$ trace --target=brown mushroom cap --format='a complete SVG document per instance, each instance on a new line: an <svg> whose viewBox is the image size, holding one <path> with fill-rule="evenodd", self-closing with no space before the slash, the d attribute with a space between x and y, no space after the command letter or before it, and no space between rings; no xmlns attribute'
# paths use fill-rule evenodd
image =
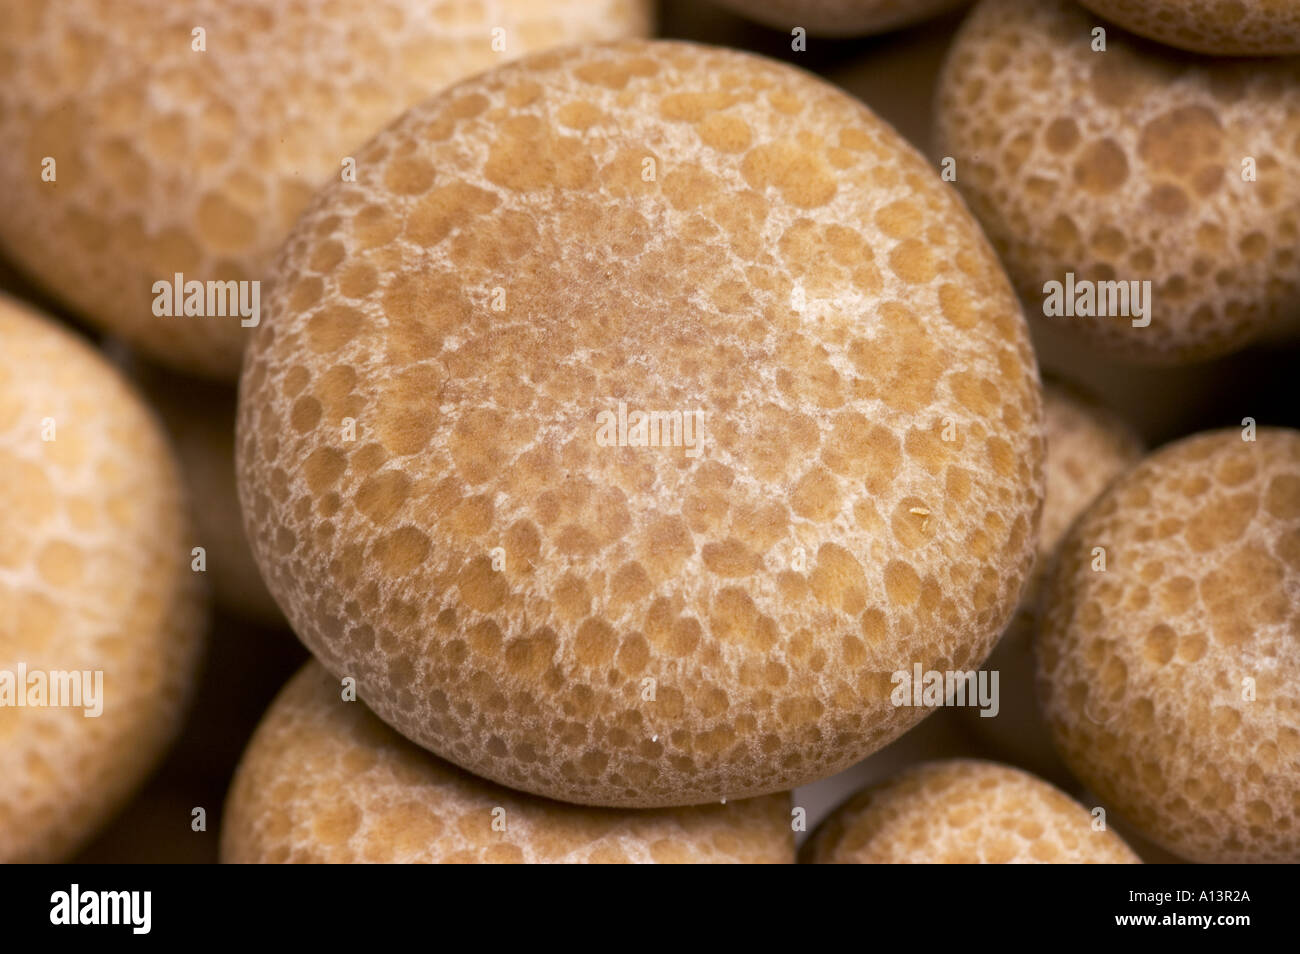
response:
<svg viewBox="0 0 1300 954"><path fill-rule="evenodd" d="M156 317L154 284L182 273L185 281L260 281L307 199L324 182L346 174L345 160L375 131L432 92L511 58L555 45L645 35L651 25L649 0L499 0L485 5L453 0L372 0L344 3L284 3L279 0L116 0L110 6L96 0L14 0L5 4L0 43L0 192L5 198L0 247L85 318L151 355L184 371L234 381L248 333L239 316ZM52 158L55 180L42 178Z"/></svg>
<svg viewBox="0 0 1300 954"><path fill-rule="evenodd" d="M1131 31L1156 41L1197 53L1224 56L1277 55L1300 54L1300 6L1292 0L1236 0L1226 3L1215 0L1079 0L1085 7Z"/></svg>
<svg viewBox="0 0 1300 954"><path fill-rule="evenodd" d="M1155 452L1111 486L1083 516L1063 541L1044 604L1045 615L1036 648L1041 698L1057 747L1075 774L1149 838L1183 858L1211 862L1300 862L1300 601L1300 431L1260 428L1252 441L1236 430L1198 434Z"/></svg>
<svg viewBox="0 0 1300 954"><path fill-rule="evenodd" d="M272 704L242 758L227 804L222 829L223 862L548 863L790 863L795 859L789 795L784 793L715 805L645 811L584 808L517 793L475 777L414 746L374 717L361 702L343 700L340 683L313 661L295 676Z"/></svg>
<svg viewBox="0 0 1300 954"><path fill-rule="evenodd" d="M979 760L955 759L921 764L857 794L824 820L801 850L801 861L820 864L1033 863L1140 863L1139 859L1110 828L1095 829L1091 812L1048 783L1019 769Z"/></svg>
<svg viewBox="0 0 1300 954"><path fill-rule="evenodd" d="M1192 57L1110 30L1104 53L1093 50L1095 19L1069 0L983 0L961 27L944 68L938 96L937 154L956 160L956 183L987 231L1031 313L1121 358L1174 365L1222 354L1296 326L1300 317L1300 58L1244 61ZM1150 283L1149 314L1107 315L1045 315L1053 281L1067 297L1071 273L1078 304L1080 282Z"/></svg>
<svg viewBox="0 0 1300 954"><path fill-rule="evenodd" d="M0 295L0 552L0 764L0 862L32 862L65 860L124 804L178 731L193 684L205 626L200 578L189 566L193 543L178 466L157 419L109 362L80 339L16 301Z"/></svg>
<svg viewBox="0 0 1300 954"><path fill-rule="evenodd" d="M535 56L463 83L413 110L357 154L366 176L325 189L299 223L279 263L267 321L252 340L241 390L237 467L251 544L269 585L298 634L336 676L355 675L365 702L406 736L477 774L525 791L581 803L649 807L777 792L838 771L892 740L924 713L890 704L890 673L916 663L977 665L1012 612L1032 558L1042 475L1039 388L1023 320L999 264L956 196L894 132L851 98L803 72L750 55L682 43L627 42ZM616 426L620 411L682 415L645 446Z"/></svg>

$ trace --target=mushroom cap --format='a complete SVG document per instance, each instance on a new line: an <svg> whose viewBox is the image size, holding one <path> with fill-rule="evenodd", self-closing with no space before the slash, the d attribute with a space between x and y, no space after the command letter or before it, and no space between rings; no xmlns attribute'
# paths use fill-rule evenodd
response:
<svg viewBox="0 0 1300 954"><path fill-rule="evenodd" d="M1141 863L1124 841L1108 828L1095 829L1090 811L1050 784L1020 769L980 760L956 759L920 764L859 793L833 812L818 828L801 849L801 861L820 864L1047 863Z"/></svg>
<svg viewBox="0 0 1300 954"><path fill-rule="evenodd" d="M66 859L118 810L156 762L179 729L195 678L205 624L201 578L189 566L193 543L178 466L157 420L120 374L84 341L18 302L0 295L0 518L0 716L0 862L46 862Z"/></svg>
<svg viewBox="0 0 1300 954"><path fill-rule="evenodd" d="M985 228L1031 313L1114 356L1149 364L1179 364L1212 357L1291 330L1300 322L1300 139L1300 58L1244 61L1193 57L1111 30L1103 53L1093 50L1095 19L1069 0L983 0L961 27L939 80L936 153L956 160L956 183ZM1081 283L1119 283L1095 289L1109 311L1122 311L1127 292L1129 315L1073 314L1097 308L1079 300ZM1057 316L1050 283L1060 283L1060 299L1069 297L1072 274L1077 308ZM1148 314L1140 316L1130 296L1143 291L1149 281Z"/></svg>
<svg viewBox="0 0 1300 954"><path fill-rule="evenodd" d="M11 0L5 6L0 53L0 193L5 196L0 248L89 321L182 371L234 381L248 333L239 316L156 316L156 281L261 281L292 224L320 183L344 174L355 149L382 126L433 91L518 55L560 44L599 41L649 33L650 0L498 0L486 5L451 0L371 0L345 3L266 0L117 0L110 6L95 0ZM47 158L54 160L54 181L44 179Z"/></svg>
<svg viewBox="0 0 1300 954"><path fill-rule="evenodd" d="M841 770L897 737L925 713L890 703L892 671L978 665L1012 613L1033 556L1042 477L1039 383L1022 315L998 262L956 195L894 131L845 94L797 69L750 55L684 43L631 41L538 55L469 80L415 108L357 153L365 177L324 189L301 220L279 261L267 318L250 343L240 397L236 463L249 538L266 580L297 633L335 675L356 677L361 697L402 734L476 774L525 791L574 802L634 807L697 803L780 791Z"/></svg>
<svg viewBox="0 0 1300 954"><path fill-rule="evenodd" d="M223 862L544 863L792 863L795 855L789 795L784 793L715 805L642 811L579 807L515 792L470 775L416 747L378 720L360 701L343 701L340 683L313 660L292 679L271 706L249 744L235 777L223 819L221 853Z"/></svg>
<svg viewBox="0 0 1300 954"><path fill-rule="evenodd" d="M1155 41L1197 53L1224 56L1243 56L1300 54L1300 7L1291 0L1238 0L1229 4L1214 0L1079 0L1085 7L1129 30Z"/></svg>
<svg viewBox="0 0 1300 954"><path fill-rule="evenodd" d="M1260 428L1249 441L1236 429L1196 435L1156 451L1114 483L1077 522L1062 543L1045 598L1037 648L1039 693L1057 748L1076 775L1147 837L1180 856L1203 862L1300 862L1300 604L1295 595L1300 588L1300 431Z"/></svg>

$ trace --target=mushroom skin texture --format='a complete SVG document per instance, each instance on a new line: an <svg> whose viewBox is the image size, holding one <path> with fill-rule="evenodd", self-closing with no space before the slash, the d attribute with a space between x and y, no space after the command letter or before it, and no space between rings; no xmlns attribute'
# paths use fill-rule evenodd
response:
<svg viewBox="0 0 1300 954"><path fill-rule="evenodd" d="M500 0L472 5L458 0L360 0L354 2L255 0L60 0L4 0L0 48L0 190L6 210L0 221L0 250L85 320L183 373L234 382L250 329L261 321L262 285L277 249L312 195L324 182L367 173L355 166L355 150L380 128L430 93L511 58L553 46L648 35L652 19L650 0ZM199 298L188 299L191 282L202 283Z"/></svg>
<svg viewBox="0 0 1300 954"><path fill-rule="evenodd" d="M1090 811L1047 782L1021 770L991 762L971 759L952 759L916 765L855 795L826 818L801 849L801 862L819 864L874 864L1141 863L1137 855L1112 830L1096 827Z"/></svg>
<svg viewBox="0 0 1300 954"><path fill-rule="evenodd" d="M221 856L224 863L699 863L788 864L795 859L790 796L784 793L722 804L643 811L577 807L508 790L458 769L405 740L356 701L343 701L340 683L313 660L293 678L271 706L249 744L233 782L222 825Z"/></svg>
<svg viewBox="0 0 1300 954"><path fill-rule="evenodd" d="M1300 54L1300 6L1290 0L1241 0L1227 4L1206 0L1079 0L1086 8L1124 28L1154 41L1196 53L1218 56L1271 56Z"/></svg>
<svg viewBox="0 0 1300 954"><path fill-rule="evenodd" d="M0 862L64 862L127 802L178 733L194 687L206 629L205 587L190 565L194 538L178 463L157 418L118 370L83 339L20 302L0 294L0 558Z"/></svg>
<svg viewBox="0 0 1300 954"><path fill-rule="evenodd" d="M1042 484L1041 387L1020 308L993 252L955 194L893 130L844 93L794 68L747 54L684 43L631 41L537 55L464 82L412 110L357 152L371 176L321 191L287 241L241 383L236 465L248 536L264 578L297 634L336 677L355 676L361 699L405 736L477 775L535 794L584 804L641 807L702 803L782 791L841 770L895 739L925 713L893 704L891 672L978 667L1012 614L1033 561ZM683 422L640 431L631 415L655 412Z"/></svg>
<svg viewBox="0 0 1300 954"><path fill-rule="evenodd" d="M1157 450L1112 485L1077 522L1062 543L1043 601L1043 622L1035 645L1040 700L1057 749L1077 777L1149 840L1190 861L1227 863L1300 861L1300 607L1294 596L1300 584L1300 431L1251 427L1198 434Z"/></svg>
<svg viewBox="0 0 1300 954"><path fill-rule="evenodd" d="M983 0L963 23L948 55L937 91L935 154L955 172L955 183L984 227L1036 323L1045 323L1086 347L1131 364L1186 365L1294 334L1300 329L1300 152L1300 58L1229 60L1194 57L1110 30L1103 51L1094 50L1095 19L1070 0Z"/></svg>

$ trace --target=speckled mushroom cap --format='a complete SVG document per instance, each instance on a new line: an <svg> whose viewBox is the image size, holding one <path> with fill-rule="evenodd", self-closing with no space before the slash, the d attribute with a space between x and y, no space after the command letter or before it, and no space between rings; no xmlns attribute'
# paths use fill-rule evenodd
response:
<svg viewBox="0 0 1300 954"><path fill-rule="evenodd" d="M1038 624L1037 612L1042 583L1053 552L1070 525L1107 486L1142 457L1142 441L1122 419L1095 400L1057 381L1044 385L1045 490L1039 537L1038 560L1020 607L983 668L999 672L999 711L995 717L981 716L979 708L962 708L966 723L1008 759L1055 782L1066 783L1069 777L1056 754L1035 697L1032 643Z"/></svg>
<svg viewBox="0 0 1300 954"><path fill-rule="evenodd" d="M811 836L801 850L801 861L820 864L1141 863L1121 838L1107 828L1095 831L1091 812L1052 785L1026 772L995 763L964 758L921 764L861 792L834 811Z"/></svg>
<svg viewBox="0 0 1300 954"><path fill-rule="evenodd" d="M1194 52L1222 56L1300 54L1300 5L1293 0L1148 0L1079 0L1089 9L1129 30L1156 41Z"/></svg>
<svg viewBox="0 0 1300 954"><path fill-rule="evenodd" d="M120 807L177 732L193 681L204 626L199 583L189 564L190 541L178 469L157 422L121 376L85 343L15 301L0 295L0 508L0 678L21 690L67 683L63 674L88 672L102 672L102 691L84 708L48 706L78 699L25 693L22 700L0 695L0 862L64 860Z"/></svg>
<svg viewBox="0 0 1300 954"><path fill-rule="evenodd" d="M789 795L784 793L715 805L643 811L578 807L514 792L468 774L418 748L378 720L361 702L343 701L340 683L313 661L294 677L273 703L253 737L237 771L224 814L221 849L223 862L549 863L792 863L795 855Z"/></svg>
<svg viewBox="0 0 1300 954"><path fill-rule="evenodd" d="M1300 600L1300 431L1261 428L1251 442L1238 429L1197 435L1157 451L1109 488L1064 539L1046 597L1044 624L1036 647L1043 708L1059 749L1077 776L1150 838L1184 858L1210 862L1300 862ZM1094 570L1096 547L1105 548L1105 571Z"/></svg>
<svg viewBox="0 0 1300 954"><path fill-rule="evenodd" d="M897 736L924 713L890 705L891 673L903 667L978 663L1012 612L1032 556L1041 483L1040 391L1022 317L997 261L957 198L912 149L857 102L808 74L751 55L683 43L628 42L541 55L466 82L416 108L358 152L363 179L324 190L297 226L279 262L269 316L251 344L241 388L237 466L250 540L269 585L299 635L334 674L356 676L362 697L403 734L475 773L519 789L579 803L650 807L777 792L842 769ZM642 447L604 427L623 410L681 412L684 430Z"/></svg>
<svg viewBox="0 0 1300 954"><path fill-rule="evenodd" d="M308 197L325 181L343 175L345 157L383 125L435 90L515 56L557 44L604 40L649 32L649 0L307 0L291 3L269 0L118 0L109 7L95 0L5 0L0 5L0 192L5 198L0 247L88 319L181 370L234 380L248 331L237 317L155 317L153 284L181 273L188 280L260 280ZM54 183L41 179L45 156L56 160ZM199 52L194 30L205 30Z"/></svg>
<svg viewBox="0 0 1300 954"><path fill-rule="evenodd" d="M787 30L802 27L812 34L830 36L853 36L880 32L904 26L955 8L969 0L715 0L720 4L746 17L777 29Z"/></svg>
<svg viewBox="0 0 1300 954"><path fill-rule="evenodd" d="M940 79L936 136L938 154L956 159L956 182L984 226L1032 312L1123 358L1153 363L1178 363L1225 353L1300 320L1300 60L1219 61L1188 57L1109 30L1105 53L1091 50L1093 18L1068 0L984 0L963 24ZM1150 281L1153 303L1149 327L1134 327L1132 317L1042 317L1045 282L1065 282L1068 273L1087 281ZM1253 159L1256 181L1243 181L1245 159Z"/></svg>

